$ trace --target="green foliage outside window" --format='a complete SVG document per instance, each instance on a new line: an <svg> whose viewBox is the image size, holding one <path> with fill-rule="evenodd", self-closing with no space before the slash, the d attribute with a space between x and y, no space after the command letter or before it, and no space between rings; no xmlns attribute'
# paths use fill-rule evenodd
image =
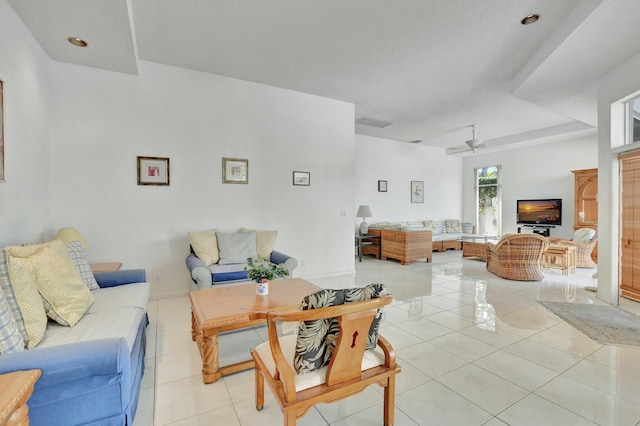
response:
<svg viewBox="0 0 640 426"><path fill-rule="evenodd" d="M489 176L482 176L478 178L479 188L479 208L482 210L487 207L492 207L493 201L497 196L497 175L494 171L493 173L489 173Z"/></svg>

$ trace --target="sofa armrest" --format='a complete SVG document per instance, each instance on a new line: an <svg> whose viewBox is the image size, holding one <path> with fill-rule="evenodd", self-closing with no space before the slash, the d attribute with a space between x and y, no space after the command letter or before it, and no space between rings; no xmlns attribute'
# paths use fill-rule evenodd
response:
<svg viewBox="0 0 640 426"><path fill-rule="evenodd" d="M133 269L129 270L123 270L93 273L98 284L101 288L112 287L127 284L143 282L146 282L146 273L144 269Z"/></svg>
<svg viewBox="0 0 640 426"><path fill-rule="evenodd" d="M36 382L33 393L29 401L30 414L34 424L72 424L70 418L82 423L98 420L92 416L91 399L84 406L83 401L92 390L99 390L105 404L111 404L108 409L93 406L93 412L101 413L108 410L123 411L130 399L131 391L129 386L122 386L129 381L132 374L128 346L125 338L109 338L28 350L3 355L0 364L0 374L19 370L40 369L42 373L40 379ZM65 414L57 413L55 407L68 407L71 403L76 411ZM55 413L55 421L46 420Z"/></svg>
<svg viewBox="0 0 640 426"><path fill-rule="evenodd" d="M82 378L113 373L120 373L124 366L128 365L129 351L125 338L108 338L67 344L43 348L36 348L2 355L0 366L0 374L21 370L38 369L42 370L42 375L38 382L38 386L49 386Z"/></svg>
<svg viewBox="0 0 640 426"><path fill-rule="evenodd" d="M297 260L294 258L283 253L273 250L270 257L270 262L277 265L284 264L284 267L288 270L290 275L291 275L293 271L297 266Z"/></svg>
<svg viewBox="0 0 640 426"><path fill-rule="evenodd" d="M186 264L191 274L192 281L197 285L199 289L204 289L212 287L212 279L211 272L202 260L198 258L195 254L192 253L187 256L186 260Z"/></svg>

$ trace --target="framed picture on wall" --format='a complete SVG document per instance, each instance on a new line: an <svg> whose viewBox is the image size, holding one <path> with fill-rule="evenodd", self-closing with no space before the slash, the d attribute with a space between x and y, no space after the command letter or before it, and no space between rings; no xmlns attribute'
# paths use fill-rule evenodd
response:
<svg viewBox="0 0 640 426"><path fill-rule="evenodd" d="M223 158L222 161L222 183L243 184L248 184L248 159L230 158Z"/></svg>
<svg viewBox="0 0 640 426"><path fill-rule="evenodd" d="M387 192L387 181L385 180L378 180L378 192Z"/></svg>
<svg viewBox="0 0 640 426"><path fill-rule="evenodd" d="M294 171L293 172L293 185L300 186L310 186L310 172Z"/></svg>
<svg viewBox="0 0 640 426"><path fill-rule="evenodd" d="M170 186L169 158L159 157L152 157L138 156L137 159L138 185Z"/></svg>
<svg viewBox="0 0 640 426"><path fill-rule="evenodd" d="M5 182L5 173L4 150L4 114L3 91L3 83L0 79L0 182Z"/></svg>
<svg viewBox="0 0 640 426"><path fill-rule="evenodd" d="M424 182L422 181L411 181L411 203L424 203Z"/></svg>

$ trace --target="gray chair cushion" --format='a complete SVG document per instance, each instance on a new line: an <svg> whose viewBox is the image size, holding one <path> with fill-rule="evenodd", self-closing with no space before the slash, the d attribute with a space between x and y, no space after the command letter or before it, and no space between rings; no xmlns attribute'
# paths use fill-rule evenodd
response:
<svg viewBox="0 0 640 426"><path fill-rule="evenodd" d="M220 259L218 264L222 265L229 264L239 264L246 263L248 258L253 258L257 257L256 235L255 231L243 233L227 233L217 232L216 235L218 241L218 245L220 253Z"/></svg>

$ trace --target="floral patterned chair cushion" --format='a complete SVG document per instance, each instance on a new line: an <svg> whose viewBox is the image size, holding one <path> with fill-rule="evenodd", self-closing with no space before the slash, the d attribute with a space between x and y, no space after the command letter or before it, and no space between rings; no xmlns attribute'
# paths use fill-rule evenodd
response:
<svg viewBox="0 0 640 426"><path fill-rule="evenodd" d="M294 359L294 367L299 374L307 373L325 366L329 363L339 336L339 326L336 318L301 322L299 326ZM339 305L346 303L358 302L385 296L389 293L383 284L377 283L361 288L339 289L324 289L305 297L301 305L302 310L306 310ZM366 349L373 349L377 346L378 334L382 313L379 309L369 331Z"/></svg>
<svg viewBox="0 0 640 426"><path fill-rule="evenodd" d="M457 219L447 219L449 220L445 220L445 229L447 233L462 233L463 231L461 223L461 221Z"/></svg>

